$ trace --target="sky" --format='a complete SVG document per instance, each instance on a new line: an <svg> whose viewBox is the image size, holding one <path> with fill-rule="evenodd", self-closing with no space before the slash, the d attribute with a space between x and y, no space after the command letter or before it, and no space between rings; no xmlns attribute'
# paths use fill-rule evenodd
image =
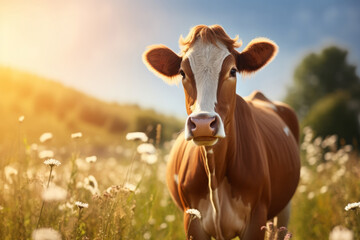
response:
<svg viewBox="0 0 360 240"><path fill-rule="evenodd" d="M360 67L360 1L308 0L296 1L280 0L276 1L204 0L137 0L64 0L60 1L38 0L10 1L0 0L0 65L27 71L55 80L103 100L110 102L137 104L146 108L151 108L163 113L186 117L184 94L182 86L170 86L147 70L142 61L142 54L150 44L163 44L179 53L178 40L181 34L186 37L191 27L201 24L209 25L220 24L233 39L237 34L243 43L240 51L255 37L266 37L276 42L279 47L279 54L270 64L258 72L244 79L238 74L237 93L243 97L255 90L261 90L272 100L281 100L286 94L287 87L292 83L294 70L304 56L312 52L319 52L323 48L330 45L335 45L349 50L349 62Z"/></svg>

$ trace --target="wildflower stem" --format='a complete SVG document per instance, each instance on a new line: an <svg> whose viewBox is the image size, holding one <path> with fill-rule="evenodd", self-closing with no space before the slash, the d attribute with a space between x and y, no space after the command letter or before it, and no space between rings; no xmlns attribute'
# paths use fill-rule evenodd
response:
<svg viewBox="0 0 360 240"><path fill-rule="evenodd" d="M195 217L192 215L191 214L190 220L188 224L186 235L187 235L187 239L191 239L191 236L188 236L190 227L192 221Z"/></svg>
<svg viewBox="0 0 360 240"><path fill-rule="evenodd" d="M36 228L40 227L39 226L40 221L42 213L44 206L45 202L43 199L42 204L42 206L41 207L39 216L37 224L37 227ZM47 185L46 189L47 187L48 189L49 185L51 178L53 167L54 166L50 166L50 172L47 184Z"/></svg>
<svg viewBox="0 0 360 240"><path fill-rule="evenodd" d="M124 186L126 182L128 182L130 179L133 168L133 166L136 156L136 151L134 151L133 154L131 161L130 166L127 170L123 185Z"/></svg>
<svg viewBox="0 0 360 240"><path fill-rule="evenodd" d="M49 186L49 185L51 178L53 167L54 166L50 166L50 172L47 184L47 189Z"/></svg>

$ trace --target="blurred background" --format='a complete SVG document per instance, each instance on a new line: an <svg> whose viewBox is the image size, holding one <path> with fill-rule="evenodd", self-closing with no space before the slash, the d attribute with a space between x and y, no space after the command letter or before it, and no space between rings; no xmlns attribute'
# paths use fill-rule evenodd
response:
<svg viewBox="0 0 360 240"><path fill-rule="evenodd" d="M255 90L261 90L269 99L284 101L295 109L301 122L301 127L306 129L302 136L303 166L309 168L301 172L312 172L313 178L309 178L302 184L309 187L297 195L299 209L295 215L292 231L298 234L299 239L326 239L331 229L342 223L350 228L360 229L358 220L344 220L342 212L325 219L322 214L331 214L326 204L336 205L340 212L347 201L359 201L359 183L353 179L359 179L358 154L360 139L360 27L360 2L355 0L301 1L256 2L231 0L223 2L213 0L183 1L166 0L143 1L120 0L98 1L93 0L63 1L38 0L34 1L0 1L0 168L9 165L17 166L19 158L31 159L29 152L41 146L40 136L45 132L52 132L51 148L57 157L67 160L73 158L72 145L68 147L71 133L81 132L84 136L76 145L83 155L95 155L104 160L111 157L123 159L128 167L131 157L124 149L130 145L125 140L126 133L135 131L146 132L150 142L163 151L164 158L173 138L182 130L186 115L183 86L169 86L148 71L142 61L142 54L150 44L164 44L179 53L178 39L181 35L186 36L192 26L220 24L232 39L238 35L243 44L239 52L255 37L268 37L279 45L279 54L269 65L255 74L243 78L238 74L237 94L245 97ZM338 186L330 190L330 185L318 195L309 186L317 180L316 190L324 186L326 180L336 175L335 165L321 165L340 158L340 154L349 154L349 161L340 161L337 166L344 172L345 162L357 166L347 178L351 190L346 193ZM164 228L159 228L140 230L141 236L162 236ZM183 237L182 226L176 226L166 233ZM182 224L178 216L167 225ZM101 184L117 184L113 177ZM328 166L329 172L323 175L324 166ZM338 155L331 155L325 153L337 153L342 149Z"/></svg>
<svg viewBox="0 0 360 240"><path fill-rule="evenodd" d="M315 105L327 105L328 111L335 111L335 106L330 106L352 98L357 94L346 92L359 84L359 69L355 67L360 63L360 46L358 42L360 30L357 24L360 20L360 4L356 1L308 1L294 2L282 1L276 4L265 1L255 3L232 1L222 4L215 1L184 1L180 3L173 1L105 1L68 1L56 2L43 0L37 1L1 1L0 16L0 64L2 68L2 74L13 72L32 74L34 78L51 80L107 103L127 105L149 109L183 119L186 115L182 86L168 86L147 70L142 62L141 55L149 44L164 44L179 53L178 39L181 35L186 36L190 28L199 24L221 24L231 37L239 36L243 43L242 49L254 38L261 36L268 37L277 43L280 49L279 53L273 62L263 70L238 82L237 91L239 95L246 96L254 90L260 90L273 100L285 100L294 106L302 120L315 109ZM81 97L74 94L71 99L69 90L55 93L52 88L36 92L37 81L25 81L18 84L23 90L19 97L35 99L34 108L40 108L57 109L62 112L58 114L64 119L75 112L75 105L80 104ZM121 117L117 120L97 119L88 112L82 112L80 118L86 118L101 125L113 121L117 131L128 129L125 122L120 123ZM346 133L346 139L352 142L351 131L359 138L359 121L357 116L352 123L353 128ZM351 101L349 111L359 111L358 102ZM326 103L324 97L331 93L335 103ZM1 84L3 91L10 77L3 76ZM307 119L308 124L320 125L314 121L315 116ZM92 106L93 111L107 112L104 108ZM323 121L333 121L322 113ZM343 112L333 113L346 118ZM326 134L322 128L319 133ZM343 90L342 94L334 93ZM101 118L100 112L96 117Z"/></svg>

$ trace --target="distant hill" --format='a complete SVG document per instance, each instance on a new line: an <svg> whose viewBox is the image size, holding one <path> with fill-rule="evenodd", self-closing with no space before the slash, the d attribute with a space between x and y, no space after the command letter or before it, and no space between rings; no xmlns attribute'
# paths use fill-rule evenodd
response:
<svg viewBox="0 0 360 240"><path fill-rule="evenodd" d="M25 134L28 142L33 143L39 142L39 136L45 132L52 132L54 136L53 140L55 145L61 145L70 141L70 134L76 132L82 132L85 139L91 139L92 143L103 145L123 141L126 133L133 131L140 131L147 132L150 138L155 138L157 124L161 124L162 128L161 139L163 141L171 139L174 133L180 132L184 122L171 116L167 116L148 109L142 109L136 105L123 105L116 103L110 103L102 101L54 81L29 73L5 67L0 67L0 151L18 138L19 134ZM26 116L22 124L18 123L18 118L23 115Z"/></svg>

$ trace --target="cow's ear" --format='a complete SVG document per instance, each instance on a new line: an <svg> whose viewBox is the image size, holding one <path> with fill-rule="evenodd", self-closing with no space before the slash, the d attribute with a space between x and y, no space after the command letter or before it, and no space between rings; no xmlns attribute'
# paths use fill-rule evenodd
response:
<svg viewBox="0 0 360 240"><path fill-rule="evenodd" d="M246 74L248 73L252 73L260 69L272 60L276 55L278 51L278 46L272 41L266 38L256 38L251 41L241 53L236 52L236 64L239 72Z"/></svg>
<svg viewBox="0 0 360 240"><path fill-rule="evenodd" d="M179 75L180 66L182 58L167 47L163 45L152 45L154 46L149 46L147 50L143 53L143 61L148 69L163 79L166 83L171 84L176 84L181 78L180 73Z"/></svg>

